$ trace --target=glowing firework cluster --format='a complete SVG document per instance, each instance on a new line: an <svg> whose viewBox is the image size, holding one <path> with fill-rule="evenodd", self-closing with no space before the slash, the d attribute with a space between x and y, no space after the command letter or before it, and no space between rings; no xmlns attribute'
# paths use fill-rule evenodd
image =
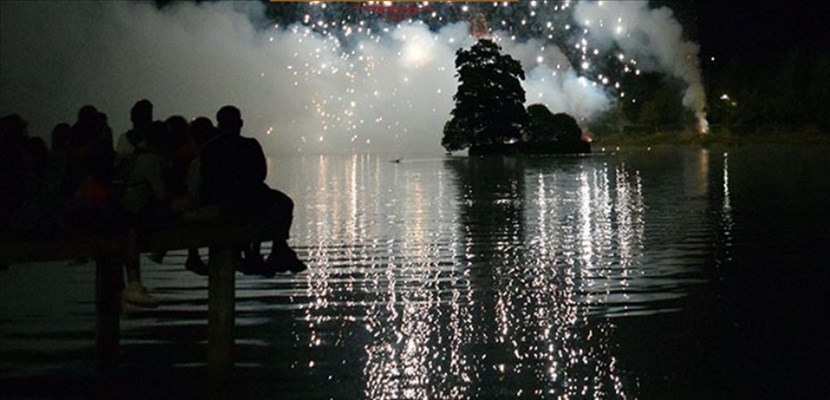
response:
<svg viewBox="0 0 830 400"><path fill-rule="evenodd" d="M294 87L314 94L306 107L316 115L319 135L304 135L301 142L324 141L335 135L347 135L352 143L372 143L370 138L362 139L362 132L384 130L397 138L419 128L402 122L396 115L416 113L427 119L445 120L452 105L450 100L455 88L453 58L454 50L471 45L476 39L470 29L471 22L479 31L482 18L490 37L521 62L529 75L525 85L528 101L545 103L555 111L569 112L584 121L607 108L613 100L637 102L636 98L627 96L621 79L626 75L639 76L643 70L637 58L644 57L649 71L672 70L672 62L664 49L645 49L637 40L653 41L651 36L665 34L657 29L680 29L670 10L660 9L656 17L645 2L583 2L534 0L525 2L463 3L412 3L370 2L358 5L346 3L311 3L306 5L274 6L279 22L272 28L288 31L302 50L292 52L285 73L295 76ZM700 92L686 95L702 98L702 87L697 69L697 46L692 44L680 58L693 58L696 78L678 77L687 81L691 90ZM699 112L703 124L702 103L697 99L688 99L687 106ZM425 89L448 100L442 102L434 95L428 102L421 101ZM670 39L685 44L680 31L670 33Z"/></svg>
<svg viewBox="0 0 830 400"><path fill-rule="evenodd" d="M458 83L454 64L456 50L470 47L479 37L489 37L522 64L527 78L523 82L528 104L543 103L555 112L566 112L585 123L619 102L638 102L630 84L642 73L662 73L684 83L684 105L698 113L704 127L704 92L698 64L698 46L684 38L683 29L668 8L651 8L646 1L537 1L460 3L340 3L174 2L160 9L151 2L4 2L4 50L8 70L29 71L38 79L3 79L3 96L15 99L16 110L46 124L61 122L81 105L91 103L111 112L114 131L123 133L129 126L127 110L139 97L153 100L160 115L211 116L222 104L236 104L244 112L245 134L260 137L268 152L350 152L354 151L439 152L443 126L449 120ZM44 101L26 102L27 93L52 91L57 86L66 89ZM27 25L43 27L33 33L26 30ZM55 75L52 83L42 78ZM36 88L24 82L39 82Z"/></svg>

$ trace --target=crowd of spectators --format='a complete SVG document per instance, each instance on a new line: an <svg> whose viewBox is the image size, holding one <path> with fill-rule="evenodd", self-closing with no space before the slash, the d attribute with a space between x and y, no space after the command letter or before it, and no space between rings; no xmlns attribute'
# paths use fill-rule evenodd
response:
<svg viewBox="0 0 830 400"><path fill-rule="evenodd" d="M216 114L217 126L208 117L199 117L189 121L182 116L172 116L163 121L153 119L153 104L147 100L139 100L131 109L132 128L115 141L105 113L90 105L80 108L75 124L59 123L51 132L51 150L43 138L28 135L26 121L15 113L0 118L0 239L8 241L21 240L60 240L66 238L102 235L124 239L123 261L127 280L123 294L124 302L143 307L156 307L158 303L141 283L139 241L142 235L153 230L202 221L246 219L265 216L279 222L279 229L274 232L272 251L266 260L261 257L259 243L247 243L241 251L238 268L242 273L272 276L278 272L300 272L307 268L286 243L292 219L293 203L288 196L267 186L264 182L267 172L265 157L258 140L241 136L243 122L240 110L233 106L222 107ZM208 267L199 255L198 248L190 248L185 264L186 268L200 275L208 275ZM155 251L149 258L162 263L165 253Z"/></svg>

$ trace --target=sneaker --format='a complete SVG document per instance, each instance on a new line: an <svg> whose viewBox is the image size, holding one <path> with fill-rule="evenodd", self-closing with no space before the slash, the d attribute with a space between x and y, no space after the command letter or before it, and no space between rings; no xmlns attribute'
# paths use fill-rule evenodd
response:
<svg viewBox="0 0 830 400"><path fill-rule="evenodd" d="M146 288L140 282L129 282L124 290L122 294L122 298L125 303L138 307L145 308L154 308L158 307L158 301L150 296Z"/></svg>
<svg viewBox="0 0 830 400"><path fill-rule="evenodd" d="M192 256L188 256L186 260L185 265L186 269L198 275L203 276L208 276L209 272L208 266L204 263L200 257Z"/></svg>

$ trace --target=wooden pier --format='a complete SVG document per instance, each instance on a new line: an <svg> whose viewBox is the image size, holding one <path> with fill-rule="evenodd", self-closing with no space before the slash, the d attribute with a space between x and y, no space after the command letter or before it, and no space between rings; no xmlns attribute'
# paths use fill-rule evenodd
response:
<svg viewBox="0 0 830 400"><path fill-rule="evenodd" d="M205 247L209 248L207 360L209 375L213 377L228 376L234 364L235 273L241 247L244 243L272 240L279 226L278 221L261 220L240 222L217 222L189 224L158 230L144 235L139 244L141 252ZM99 236L60 240L40 241L12 241L0 242L0 263L8 264L81 259L96 259L96 321L95 325L96 353L99 369L109 370L118 366L121 302L121 294L124 284L124 266L118 261L125 245L124 238Z"/></svg>

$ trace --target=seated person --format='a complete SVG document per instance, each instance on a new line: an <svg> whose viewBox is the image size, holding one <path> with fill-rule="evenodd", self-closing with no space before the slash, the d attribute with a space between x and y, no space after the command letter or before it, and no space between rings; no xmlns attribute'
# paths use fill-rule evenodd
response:
<svg viewBox="0 0 830 400"><path fill-rule="evenodd" d="M121 204L127 215L127 243L125 265L127 277L127 285L123 294L123 300L127 303L140 307L155 308L158 304L157 300L150 296L146 289L141 283L139 250L137 245L139 232L151 227L171 224L175 219L175 214L170 205L171 198L164 177L165 158L162 151L165 143L166 128L163 122L154 122L143 144L136 148L132 167L127 178Z"/></svg>
<svg viewBox="0 0 830 400"><path fill-rule="evenodd" d="M213 204L219 208L222 218L237 219L260 218L265 215L280 222L280 227L274 232L272 252L264 263L259 252L259 243L250 243L245 246L241 269L243 273L253 273L271 277L277 272L291 271L296 273L305 270L306 266L298 259L296 254L287 244L293 213L293 201L284 193L271 189L264 183L267 173L267 167L264 154L259 142L252 138L241 137L241 130L243 123L239 109L233 106L224 106L217 113L218 129L215 136L207 140L203 148L201 158L201 204Z"/></svg>
<svg viewBox="0 0 830 400"><path fill-rule="evenodd" d="M167 133L165 140L164 151L166 161L164 175L167 190L171 198L171 206L177 215L183 216L185 220L193 220L189 217L199 208L198 195L194 195L188 186L191 186L189 173L192 168L191 164L198 163L198 145L193 136L190 125L184 117L176 115L169 118L164 122ZM186 269L199 275L208 276L208 267L202 260L198 252L198 247L192 247L187 250L188 254L185 264ZM149 258L157 263L161 263L167 251L155 251Z"/></svg>

